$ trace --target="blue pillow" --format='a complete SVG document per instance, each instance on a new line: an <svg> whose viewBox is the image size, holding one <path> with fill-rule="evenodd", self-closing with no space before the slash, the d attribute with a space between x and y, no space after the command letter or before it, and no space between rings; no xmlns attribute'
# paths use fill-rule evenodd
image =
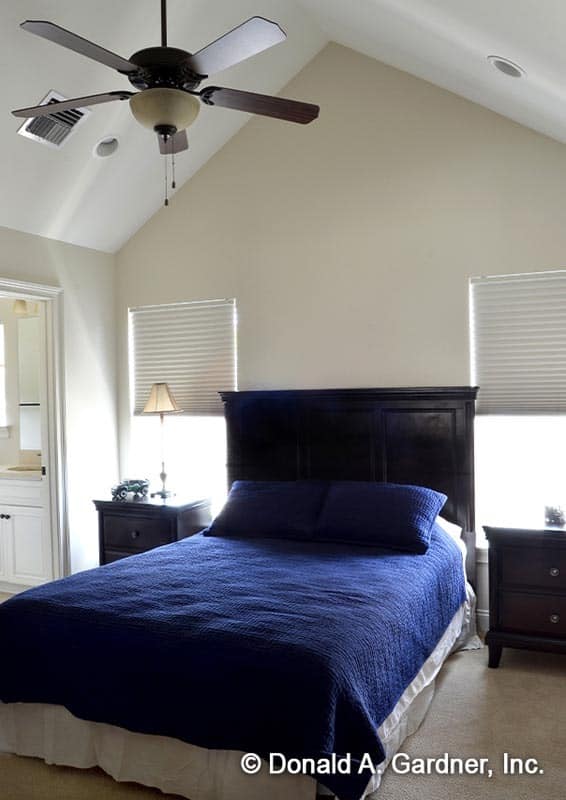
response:
<svg viewBox="0 0 566 800"><path fill-rule="evenodd" d="M425 553L429 546L432 529L437 515L447 499L446 495L424 487L386 483L343 481L330 484L315 530L314 538L318 540L380 547L417 553Z"/></svg>
<svg viewBox="0 0 566 800"><path fill-rule="evenodd" d="M315 525L322 506L327 484L319 481L236 481L232 486L226 504L207 530L204 535L230 537L300 539L308 540L313 538Z"/></svg>

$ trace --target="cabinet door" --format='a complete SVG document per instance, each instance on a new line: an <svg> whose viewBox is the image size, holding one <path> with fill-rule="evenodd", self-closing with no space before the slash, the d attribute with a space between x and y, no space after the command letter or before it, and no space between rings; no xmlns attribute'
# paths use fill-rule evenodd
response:
<svg viewBox="0 0 566 800"><path fill-rule="evenodd" d="M8 527L3 525L3 520L0 520L0 581L8 580L8 567L11 543L7 540L11 533Z"/></svg>
<svg viewBox="0 0 566 800"><path fill-rule="evenodd" d="M44 583L52 578L52 573L50 551L49 528L43 509L27 507L1 506L0 511L6 517L1 521L2 529L2 535L7 545L7 572L6 579L13 582L30 586Z"/></svg>

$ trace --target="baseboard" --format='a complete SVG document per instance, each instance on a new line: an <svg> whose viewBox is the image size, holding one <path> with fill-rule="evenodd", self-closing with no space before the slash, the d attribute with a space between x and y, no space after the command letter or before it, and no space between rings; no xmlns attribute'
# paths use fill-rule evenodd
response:
<svg viewBox="0 0 566 800"><path fill-rule="evenodd" d="M476 613L478 630L481 633L486 633L489 628L489 610L481 609L477 609Z"/></svg>

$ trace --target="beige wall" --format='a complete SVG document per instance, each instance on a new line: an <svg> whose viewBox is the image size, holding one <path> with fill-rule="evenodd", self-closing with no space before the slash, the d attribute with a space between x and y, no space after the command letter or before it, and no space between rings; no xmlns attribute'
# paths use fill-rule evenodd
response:
<svg viewBox="0 0 566 800"><path fill-rule="evenodd" d="M96 515L91 498L109 496L109 488L117 476L117 463L115 323L114 303L115 283L114 257L108 255L0 227L0 277L54 285L63 287L66 436L71 564L73 571L95 566L98 562Z"/></svg>
<svg viewBox="0 0 566 800"><path fill-rule="evenodd" d="M241 388L453 384L469 382L467 284L469 275L563 267L566 259L566 147L415 78L342 47L329 44L284 91L286 95L321 103L320 121L306 127L255 118L173 198L172 204L149 221L119 253L119 320L122 346L125 340L125 310L128 305L231 296L237 297L239 313L239 371ZM121 369L124 390L127 370Z"/></svg>
<svg viewBox="0 0 566 800"><path fill-rule="evenodd" d="M123 464L127 466L127 429L126 308L140 304L236 296L239 315L239 388L261 388L468 384L468 278L475 275L563 268L566 261L566 147L434 86L332 43L324 49L282 93L289 96L321 103L320 120L307 128L256 118L222 149L118 254L118 296Z"/></svg>

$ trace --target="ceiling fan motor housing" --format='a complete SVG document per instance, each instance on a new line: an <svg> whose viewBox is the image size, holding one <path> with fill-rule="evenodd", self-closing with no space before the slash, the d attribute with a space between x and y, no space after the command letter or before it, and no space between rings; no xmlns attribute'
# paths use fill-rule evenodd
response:
<svg viewBox="0 0 566 800"><path fill-rule="evenodd" d="M159 87L167 87L190 91L194 91L206 76L197 74L190 66L191 53L177 48L165 47L153 47L144 49L134 53L129 60L138 67L137 71L128 73L127 76L134 87L140 90Z"/></svg>

